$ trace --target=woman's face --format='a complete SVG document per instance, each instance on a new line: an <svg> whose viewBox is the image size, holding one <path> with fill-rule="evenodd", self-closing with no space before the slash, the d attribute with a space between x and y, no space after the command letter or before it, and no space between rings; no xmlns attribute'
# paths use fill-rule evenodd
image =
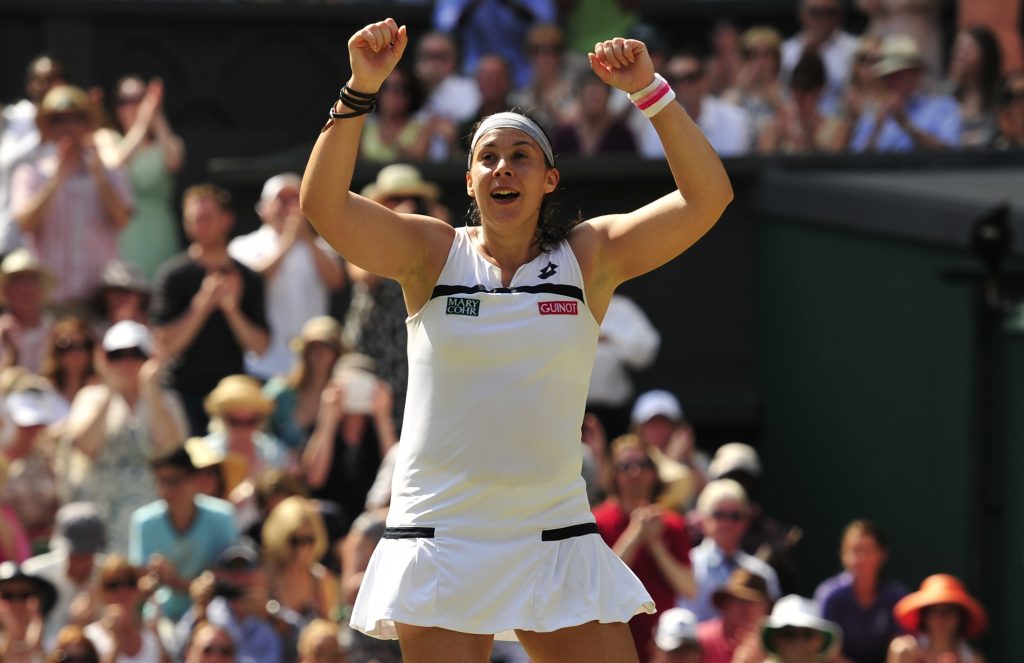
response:
<svg viewBox="0 0 1024 663"><path fill-rule="evenodd" d="M145 84L140 79L130 78L122 82L116 92L115 103L115 114L122 131L127 132L134 123L138 113L138 109L146 90Z"/></svg>
<svg viewBox="0 0 1024 663"><path fill-rule="evenodd" d="M221 415L228 432L228 436L250 438L258 431L262 428L265 422L265 416L260 412L251 408L241 407L233 407L228 409Z"/></svg>
<svg viewBox="0 0 1024 663"><path fill-rule="evenodd" d="M106 604L119 605L133 610L141 597L134 572L130 569L120 569L102 580L101 585L102 598Z"/></svg>
<svg viewBox="0 0 1024 663"><path fill-rule="evenodd" d="M657 476L656 468L648 455L642 449L635 447L624 448L613 458L616 486L621 497L636 499L651 499Z"/></svg>
<svg viewBox="0 0 1024 663"><path fill-rule="evenodd" d="M124 348L108 352L106 356L109 367L117 376L120 384L124 385L133 384L137 379L140 369L148 358L140 348Z"/></svg>
<svg viewBox="0 0 1024 663"><path fill-rule="evenodd" d="M305 352L307 361L311 367L329 368L333 366L340 354L335 346L321 341L312 341L307 344Z"/></svg>
<svg viewBox="0 0 1024 663"><path fill-rule="evenodd" d="M536 224L541 204L545 195L554 191L559 181L558 170L547 166L544 154L539 145L527 134L517 129L498 128L487 132L478 140L467 177L467 192L476 201L484 226L508 227L518 225Z"/></svg>
<svg viewBox="0 0 1024 663"><path fill-rule="evenodd" d="M854 530L846 535L843 541L841 549L841 560L844 568L852 574L855 579L866 579L873 580L877 579L881 569L887 559L887 555L874 538L860 531Z"/></svg>
<svg viewBox="0 0 1024 663"><path fill-rule="evenodd" d="M787 626L775 631L772 637L772 641L778 653L780 661L784 663L800 663L814 661L818 661L820 652L824 643L825 635L815 629Z"/></svg>
<svg viewBox="0 0 1024 663"><path fill-rule="evenodd" d="M407 78L402 71L395 69L383 84L379 92L378 102L381 115L392 117L396 116L403 117L408 114L410 107L410 97Z"/></svg>
<svg viewBox="0 0 1024 663"><path fill-rule="evenodd" d="M287 542L293 559L302 566L310 566L317 561L315 555L316 536L313 527L308 523L303 523L302 525L291 532L287 538Z"/></svg>
<svg viewBox="0 0 1024 663"><path fill-rule="evenodd" d="M12 580L4 584L0 592L0 607L11 614L18 622L24 625L30 621L31 615L30 603L38 600L34 586L30 582L22 580Z"/></svg>
<svg viewBox="0 0 1024 663"><path fill-rule="evenodd" d="M93 342L83 334L76 332L60 336L56 339L55 348L61 367L67 372L80 373L88 369L92 359Z"/></svg>
<svg viewBox="0 0 1024 663"><path fill-rule="evenodd" d="M966 31L960 31L955 40L953 47L949 74L951 79L958 82L963 82L977 77L980 72L982 61L981 48L970 33Z"/></svg>
<svg viewBox="0 0 1024 663"><path fill-rule="evenodd" d="M922 630L934 639L953 639L959 636L961 629L961 621L962 615L961 610L956 604L938 604L925 608L922 617Z"/></svg>

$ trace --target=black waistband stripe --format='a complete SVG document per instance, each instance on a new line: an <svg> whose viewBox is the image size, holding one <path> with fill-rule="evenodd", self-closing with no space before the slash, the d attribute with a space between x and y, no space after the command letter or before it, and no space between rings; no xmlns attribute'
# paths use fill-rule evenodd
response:
<svg viewBox="0 0 1024 663"><path fill-rule="evenodd" d="M599 532L596 523L585 523L581 524L548 530L542 530L541 535L541 541L558 541L590 534L598 534Z"/></svg>
<svg viewBox="0 0 1024 663"><path fill-rule="evenodd" d="M429 527L386 527L383 535L383 539L435 538L435 528Z"/></svg>

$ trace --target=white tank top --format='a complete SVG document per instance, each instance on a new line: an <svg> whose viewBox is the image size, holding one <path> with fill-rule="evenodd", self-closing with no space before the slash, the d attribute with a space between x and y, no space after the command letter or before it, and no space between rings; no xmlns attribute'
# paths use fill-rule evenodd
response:
<svg viewBox="0 0 1024 663"><path fill-rule="evenodd" d="M467 228L459 228L430 300L408 320L409 381L401 444L395 471L388 526L435 527L438 536L461 535L487 539L529 534L542 530L593 521L582 480L581 423L600 329L586 302L581 270L567 241L519 268L508 287L502 287L500 270L477 253Z"/></svg>

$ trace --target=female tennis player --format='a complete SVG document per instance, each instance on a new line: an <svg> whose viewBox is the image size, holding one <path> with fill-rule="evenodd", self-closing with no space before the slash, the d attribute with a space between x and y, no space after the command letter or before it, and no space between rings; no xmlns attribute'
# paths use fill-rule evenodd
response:
<svg viewBox="0 0 1024 663"><path fill-rule="evenodd" d="M368 566L353 611L351 626L372 636L399 639L405 662L485 663L494 638L517 639L538 663L629 663L638 659L626 622L635 614L655 609L648 593L598 535L581 476L580 425L601 322L616 287L669 261L691 246L717 221L733 195L720 160L654 68L643 42L619 38L597 43L588 61L601 80L626 93L649 116L660 137L677 189L639 209L578 222L548 218L546 199L558 186L560 177L547 135L526 116L508 111L484 118L472 137L466 184L479 224L457 229L428 216L395 212L349 191L365 115L373 110L376 94L407 48L407 31L390 18L359 29L348 42L352 73L315 145L302 184L301 207L323 237L348 261L401 283L408 311L409 389L387 529Z"/></svg>

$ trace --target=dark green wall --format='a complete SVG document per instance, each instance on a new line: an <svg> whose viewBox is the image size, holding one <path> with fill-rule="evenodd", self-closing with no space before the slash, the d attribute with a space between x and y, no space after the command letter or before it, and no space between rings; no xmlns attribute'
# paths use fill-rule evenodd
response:
<svg viewBox="0 0 1024 663"><path fill-rule="evenodd" d="M837 543L844 524L857 516L875 519L891 537L891 574L913 586L930 573L949 572L964 578L974 593L984 590L986 576L979 546L979 487L975 483L980 446L972 440L974 379L974 291L970 286L948 284L939 273L970 262L966 252L825 227L796 224L777 218L761 218L756 229L755 312L758 389L763 402L759 445L772 482L765 502L780 519L805 527L799 558L804 592L838 568ZM990 576L1020 586L1024 527L1024 490L1016 479L1024 461L1022 445L1009 443L1004 462L1007 486L1005 538L995 540L1005 564ZM1020 403L1024 401L1024 340L1013 338L1004 355L1005 414L1004 441L1021 441L1024 432ZM988 644L996 661L1024 660L1020 645L1000 636L1021 620L1020 611L1001 611Z"/></svg>

